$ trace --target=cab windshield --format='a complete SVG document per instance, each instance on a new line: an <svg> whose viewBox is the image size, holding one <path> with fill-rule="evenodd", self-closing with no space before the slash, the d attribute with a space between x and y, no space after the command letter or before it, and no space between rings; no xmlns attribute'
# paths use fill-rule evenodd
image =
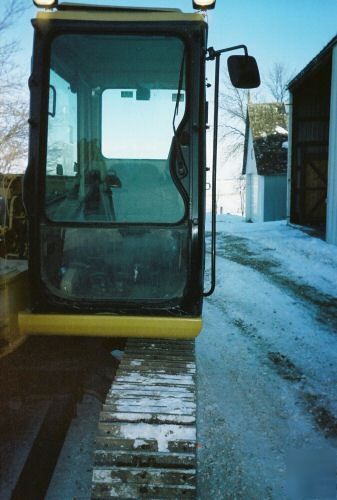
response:
<svg viewBox="0 0 337 500"><path fill-rule="evenodd" d="M174 128L178 127L184 115L186 102L185 81L184 46L180 39L173 37L161 37L60 35L52 43L48 122L48 137L45 196L45 211L47 218L53 221L79 222L92 221L124 223L177 223L185 216L185 205L181 190L176 184L172 172Z"/></svg>
<svg viewBox="0 0 337 500"><path fill-rule="evenodd" d="M42 280L52 296L65 300L103 301L105 303L153 300L173 304L182 300L186 289L189 263L189 229L187 211L189 204L189 158L186 73L186 60L184 43L176 36L154 36L78 34L63 34L56 37L51 45L47 145L44 193L44 215L41 220L41 254ZM180 146L179 135L182 128L185 132L185 143Z"/></svg>

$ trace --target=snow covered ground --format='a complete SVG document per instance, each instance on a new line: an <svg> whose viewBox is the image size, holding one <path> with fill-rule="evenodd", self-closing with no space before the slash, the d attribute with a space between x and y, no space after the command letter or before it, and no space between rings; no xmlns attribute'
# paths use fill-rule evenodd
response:
<svg viewBox="0 0 337 500"><path fill-rule="evenodd" d="M199 497L203 499L214 498L243 499L336 498L337 396L337 248L310 236L281 222L250 224L235 216L222 216L218 221L217 260L217 288L213 296L207 299L204 310L204 329L197 341L199 420ZM324 459L334 469L329 483L329 468L319 471ZM293 474L297 478L292 489Z"/></svg>

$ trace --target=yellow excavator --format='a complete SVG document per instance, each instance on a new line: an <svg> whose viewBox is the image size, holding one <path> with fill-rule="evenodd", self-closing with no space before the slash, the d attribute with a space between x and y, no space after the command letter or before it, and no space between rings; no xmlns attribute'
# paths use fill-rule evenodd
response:
<svg viewBox="0 0 337 500"><path fill-rule="evenodd" d="M0 355L8 354L30 335L128 337L125 354L101 415L93 481L93 498L195 498L195 388L194 338L200 333L203 296L211 295L215 286L215 239L217 131L220 57L223 52L239 49L243 54L228 57L228 68L231 80L236 87L253 88L260 83L256 62L243 44L218 51L207 47L207 26L204 11L215 6L215 0L194 0L193 5L198 12L184 13L176 9L129 8L59 3L55 0L33 0L40 10L33 21L34 45L29 89L31 94L28 168L24 176L22 197L19 177L3 176L0 201L2 215L0 292L1 296ZM212 264L210 289L204 290L207 103L205 72L206 60L215 61L212 196ZM26 213L23 217L22 199ZM23 260L28 250L28 261Z"/></svg>

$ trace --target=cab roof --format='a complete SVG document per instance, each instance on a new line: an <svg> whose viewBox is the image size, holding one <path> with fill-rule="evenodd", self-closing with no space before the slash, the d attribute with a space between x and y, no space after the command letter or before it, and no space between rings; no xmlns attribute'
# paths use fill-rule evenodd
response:
<svg viewBox="0 0 337 500"><path fill-rule="evenodd" d="M65 2L58 5L57 10L49 11L39 11L37 14L37 19L60 20L107 21L185 21L205 22L204 16L199 13L183 13L180 9L166 8L125 7L117 6L106 6L100 5L71 3Z"/></svg>

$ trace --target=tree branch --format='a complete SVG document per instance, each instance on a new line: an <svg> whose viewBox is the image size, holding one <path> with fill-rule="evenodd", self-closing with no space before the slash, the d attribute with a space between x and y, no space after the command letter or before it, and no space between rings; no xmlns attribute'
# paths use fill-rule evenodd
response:
<svg viewBox="0 0 337 500"><path fill-rule="evenodd" d="M19 49L19 40L15 39L8 42L8 31L14 24L18 16L31 7L23 0L7 0L5 7L0 15L0 37L7 40L0 45L0 172L8 172L21 160L27 155L28 143L28 127L27 123L28 113L28 104L22 92L22 77L20 69L16 63L16 59Z"/></svg>

